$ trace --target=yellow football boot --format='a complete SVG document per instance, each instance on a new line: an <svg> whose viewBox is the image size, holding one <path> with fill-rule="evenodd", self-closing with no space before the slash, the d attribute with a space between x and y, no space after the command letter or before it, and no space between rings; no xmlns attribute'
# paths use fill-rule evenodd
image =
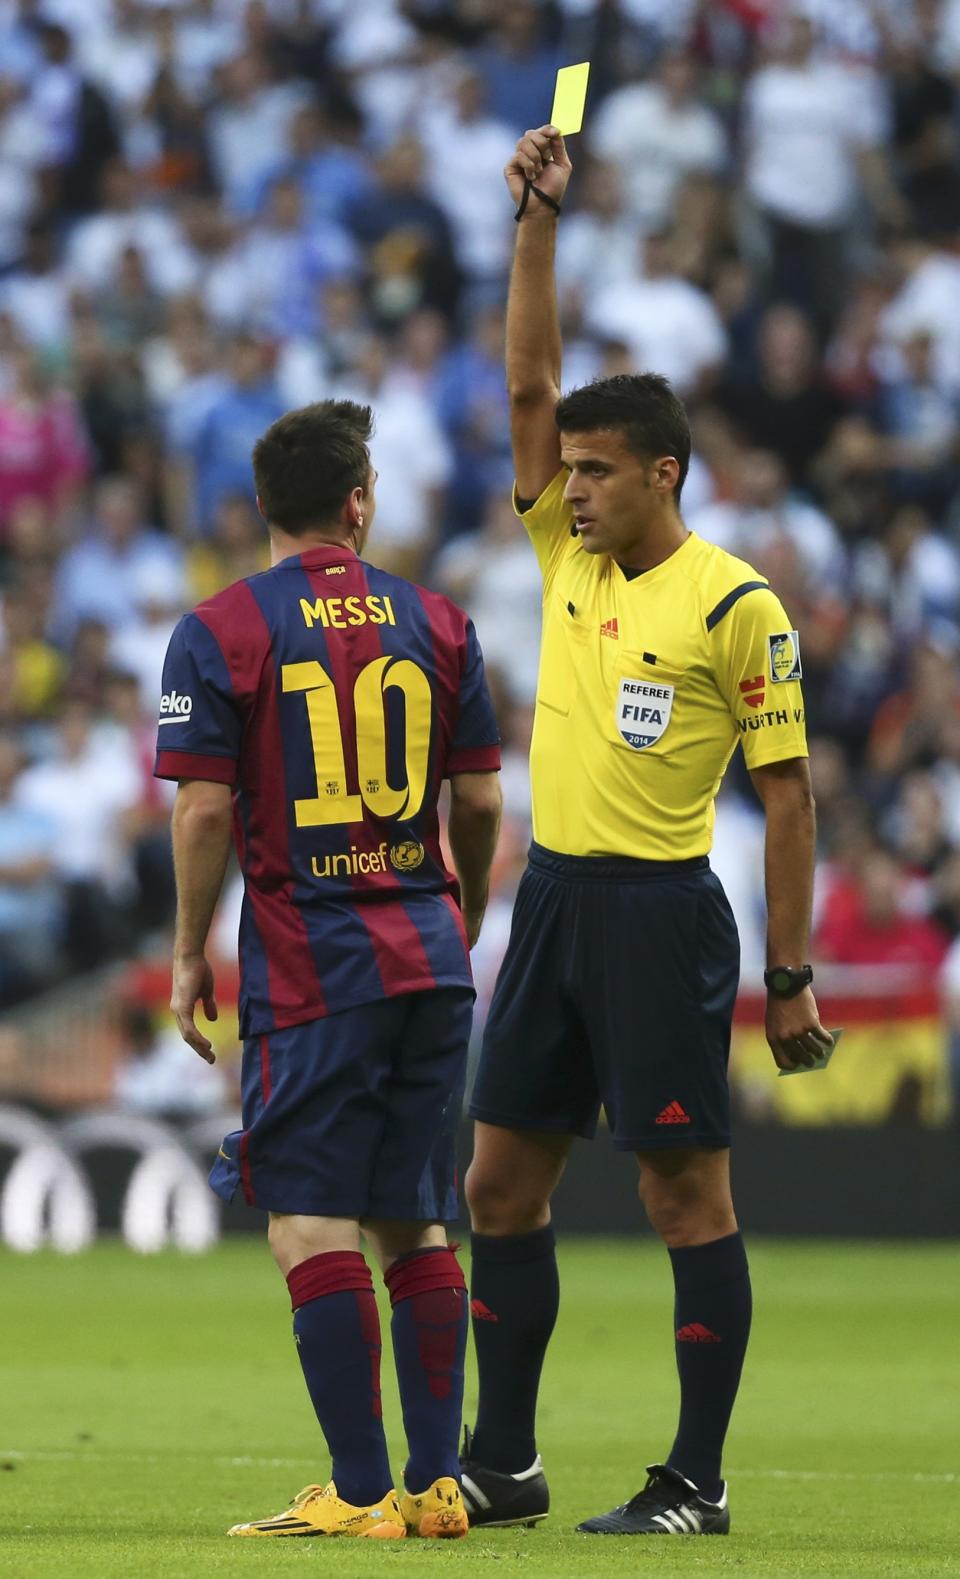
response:
<svg viewBox="0 0 960 1579"><path fill-rule="evenodd" d="M337 1494L335 1484L331 1481L325 1488L315 1485L306 1487L292 1501L288 1510L269 1519L234 1525L227 1532L228 1536L249 1537L290 1537L345 1536L393 1539L406 1538L405 1522L395 1492L391 1490L378 1503L364 1507L357 1507L342 1500Z"/></svg>
<svg viewBox="0 0 960 1579"><path fill-rule="evenodd" d="M445 1539L458 1539L467 1536L469 1527L467 1514L459 1485L452 1477L438 1478L423 1494L401 1493L399 1497L400 1510L408 1536Z"/></svg>

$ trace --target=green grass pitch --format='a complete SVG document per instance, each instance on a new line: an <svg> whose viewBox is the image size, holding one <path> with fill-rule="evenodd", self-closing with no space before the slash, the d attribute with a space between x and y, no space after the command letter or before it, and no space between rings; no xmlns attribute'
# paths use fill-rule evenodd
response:
<svg viewBox="0 0 960 1579"><path fill-rule="evenodd" d="M260 1242L231 1242L198 1261L170 1254L145 1260L111 1243L78 1258L0 1256L3 1343L0 1349L0 1573L7 1579L166 1579L330 1573L357 1579L386 1575L515 1573L527 1579L589 1579L610 1574L730 1573L742 1579L808 1576L960 1575L960 1424L957 1331L960 1261L953 1245L833 1246L755 1242L752 1249L756 1313L752 1349L728 1447L733 1533L726 1539L609 1540L575 1535L577 1519L608 1508L640 1487L644 1462L666 1452L676 1409L667 1258L650 1242L568 1242L561 1248L563 1305L544 1383L540 1436L554 1499L550 1521L534 1531L492 1531L461 1543L227 1542L222 1531L235 1520L272 1514L305 1483L326 1478L327 1463L300 1379L282 1284ZM389 1365L385 1367L385 1412L395 1431L399 1411ZM476 1392L468 1376L468 1412Z"/></svg>

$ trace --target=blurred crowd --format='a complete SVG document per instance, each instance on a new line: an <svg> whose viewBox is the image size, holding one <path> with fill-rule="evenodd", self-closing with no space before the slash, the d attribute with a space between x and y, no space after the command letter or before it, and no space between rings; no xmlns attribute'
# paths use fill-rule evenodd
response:
<svg viewBox="0 0 960 1579"><path fill-rule="evenodd" d="M773 582L800 632L822 847L817 897L817 958L852 965L940 973L960 1006L960 316L960 0L280 0L0 0L0 1003L7 1004L151 939L170 922L169 789L150 777L160 670L167 637L183 609L268 563L249 473L252 442L283 409L334 394L372 403L379 502L371 559L449 592L474 615L491 671L504 741L507 814L495 899L477 960L482 996L493 980L530 824L526 764L538 648L539 574L510 508L511 465L503 372L503 312L514 220L500 172L520 132L547 119L557 65L592 60L586 127L570 148L577 168L560 225L558 265L567 387L601 374L649 368L668 374L689 405L696 449L682 504L690 527L748 559ZM745 974L762 968L762 823L740 769L719 807L715 864L728 885L743 933Z"/></svg>

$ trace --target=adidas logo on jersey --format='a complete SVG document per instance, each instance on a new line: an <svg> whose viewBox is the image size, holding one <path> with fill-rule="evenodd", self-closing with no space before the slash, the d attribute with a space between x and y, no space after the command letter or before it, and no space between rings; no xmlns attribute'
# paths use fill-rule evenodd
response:
<svg viewBox="0 0 960 1579"><path fill-rule="evenodd" d="M601 636L615 640L619 640L618 618L614 617L601 624L600 631Z"/></svg>

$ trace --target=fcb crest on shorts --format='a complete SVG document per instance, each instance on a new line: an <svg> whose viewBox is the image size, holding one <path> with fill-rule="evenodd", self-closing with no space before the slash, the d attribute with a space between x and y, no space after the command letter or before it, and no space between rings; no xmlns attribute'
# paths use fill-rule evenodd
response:
<svg viewBox="0 0 960 1579"><path fill-rule="evenodd" d="M635 750L642 750L656 743L663 735L670 721L674 692L674 686L654 684L645 680L621 679L616 704L616 721L619 734L626 744Z"/></svg>
<svg viewBox="0 0 960 1579"><path fill-rule="evenodd" d="M802 677L799 638L797 630L768 636L771 681L777 683L798 680Z"/></svg>

